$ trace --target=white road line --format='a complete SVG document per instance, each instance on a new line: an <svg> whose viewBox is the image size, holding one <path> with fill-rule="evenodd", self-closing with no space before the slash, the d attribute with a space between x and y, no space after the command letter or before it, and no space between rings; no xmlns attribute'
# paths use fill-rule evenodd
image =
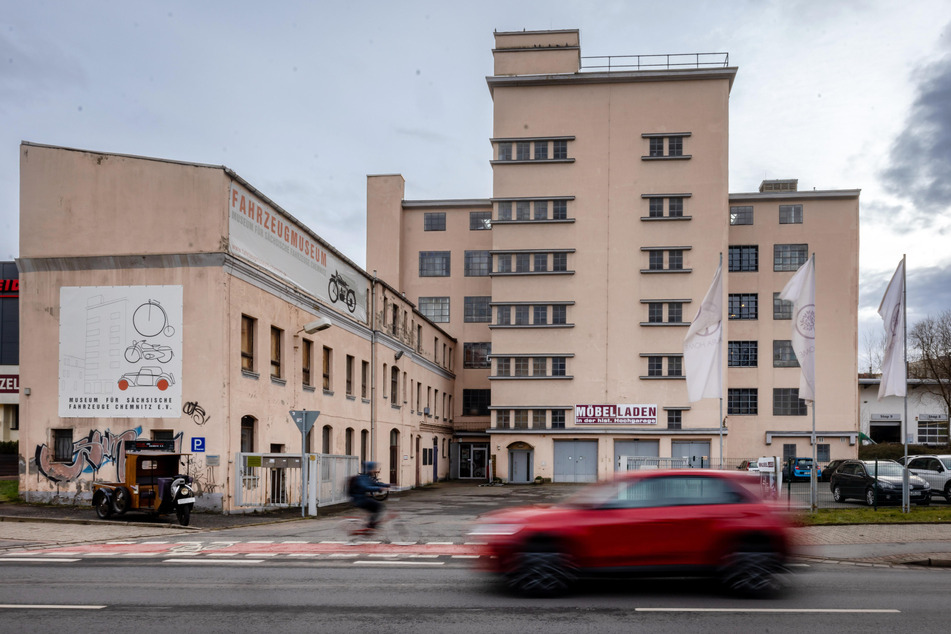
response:
<svg viewBox="0 0 951 634"><path fill-rule="evenodd" d="M328 555L331 558L345 558L354 559L360 555L353 553L332 553Z"/></svg>
<svg viewBox="0 0 951 634"><path fill-rule="evenodd" d="M397 565L416 566L424 565L435 566L442 565L446 562L440 561L410 561L388 560L357 560L352 563L355 565Z"/></svg>
<svg viewBox="0 0 951 634"><path fill-rule="evenodd" d="M319 556L317 553L290 553L286 556L296 558L315 558Z"/></svg>
<svg viewBox="0 0 951 634"><path fill-rule="evenodd" d="M77 558L60 558L38 557L5 557L0 558L0 562L6 563L8 562L12 563L29 562L43 562L47 563L51 562L58 563L71 563L81 560Z"/></svg>
<svg viewBox="0 0 951 634"><path fill-rule="evenodd" d="M165 541L147 541L145 542L141 542L142 545L155 545L168 544L171 542Z"/></svg>
<svg viewBox="0 0 951 634"><path fill-rule="evenodd" d="M472 559L479 558L479 555L451 555L451 558L456 559Z"/></svg>
<svg viewBox="0 0 951 634"><path fill-rule="evenodd" d="M744 608L634 608L634 612L743 612L777 614L901 614L901 610L886 609L882 610L875 609L865 610L858 608Z"/></svg>
<svg viewBox="0 0 951 634"><path fill-rule="evenodd" d="M305 541L284 541L280 543L287 544L306 544L310 542Z"/></svg>
<svg viewBox="0 0 951 634"><path fill-rule="evenodd" d="M257 541L249 541L244 543L253 544L271 544L275 542L272 540L259 540Z"/></svg>
<svg viewBox="0 0 951 634"><path fill-rule="evenodd" d="M226 553L220 552L207 551L202 554L208 557L235 557L240 553L230 552Z"/></svg>
<svg viewBox="0 0 951 634"><path fill-rule="evenodd" d="M229 563L238 564L261 563L265 560L257 559L173 559L162 560L162 563L178 563L199 564L203 563L218 564Z"/></svg>
<svg viewBox="0 0 951 634"><path fill-rule="evenodd" d="M439 556L440 555L430 554L412 554L408 556L411 558L434 559L438 558Z"/></svg>
<svg viewBox="0 0 951 634"><path fill-rule="evenodd" d="M111 545L126 545L135 544L135 542L131 541L113 541L109 542L106 542L106 544Z"/></svg>
<svg viewBox="0 0 951 634"><path fill-rule="evenodd" d="M424 544L433 545L454 545L454 543L450 541L446 541L448 542L424 542Z"/></svg>
<svg viewBox="0 0 951 634"><path fill-rule="evenodd" d="M102 605L63 605L41 604L0 604L0 609L59 609L82 610L97 610L106 608L108 606Z"/></svg>

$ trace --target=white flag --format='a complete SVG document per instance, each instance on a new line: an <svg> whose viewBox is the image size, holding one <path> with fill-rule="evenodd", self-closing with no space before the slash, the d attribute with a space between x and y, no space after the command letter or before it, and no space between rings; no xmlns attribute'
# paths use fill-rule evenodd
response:
<svg viewBox="0 0 951 634"><path fill-rule="evenodd" d="M885 349L878 400L890 395L905 396L907 384L907 370L905 362L904 319L904 293L905 261L903 257L886 290L878 311L883 320L885 332Z"/></svg>
<svg viewBox="0 0 951 634"><path fill-rule="evenodd" d="M722 324L722 297L721 264L717 269L712 283L684 339L684 357L687 388L689 401L694 402L706 398L717 398L722 396L722 364L721 360Z"/></svg>
<svg viewBox="0 0 951 634"><path fill-rule="evenodd" d="M780 299L793 302L792 325L792 346L801 368L799 398L812 403L815 398L815 272L814 253L788 282L780 294Z"/></svg>

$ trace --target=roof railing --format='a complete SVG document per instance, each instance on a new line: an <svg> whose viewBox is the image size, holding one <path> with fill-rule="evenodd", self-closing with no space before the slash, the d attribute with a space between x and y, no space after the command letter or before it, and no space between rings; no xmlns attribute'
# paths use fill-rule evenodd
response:
<svg viewBox="0 0 951 634"><path fill-rule="evenodd" d="M696 53L640 55L600 56L582 57L582 70L597 71L664 70L674 70L688 68L725 68L729 66L729 52L715 52L713 53Z"/></svg>

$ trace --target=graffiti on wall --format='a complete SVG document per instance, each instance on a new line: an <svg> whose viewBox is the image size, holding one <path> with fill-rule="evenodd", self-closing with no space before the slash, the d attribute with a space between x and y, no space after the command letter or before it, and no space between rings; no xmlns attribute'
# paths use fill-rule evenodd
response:
<svg viewBox="0 0 951 634"><path fill-rule="evenodd" d="M72 443L70 461L55 460L55 450L46 444L38 445L35 452L35 463L39 471L49 480L56 483L71 482L76 480L84 473L94 473L111 463L116 467L116 481L122 481L125 474L125 441L137 439L142 430L141 426L116 434L108 430L101 432L95 429L84 438ZM182 431L175 436L175 451L180 452L183 435Z"/></svg>
<svg viewBox="0 0 951 634"><path fill-rule="evenodd" d="M197 401L191 401L184 404L183 409L183 413L191 417L196 424L200 426L205 424L210 420L210 416L205 411L198 403Z"/></svg>

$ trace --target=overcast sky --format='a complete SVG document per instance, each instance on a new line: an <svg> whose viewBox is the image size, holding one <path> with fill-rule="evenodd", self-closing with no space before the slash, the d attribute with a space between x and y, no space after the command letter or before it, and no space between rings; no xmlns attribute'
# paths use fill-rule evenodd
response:
<svg viewBox="0 0 951 634"><path fill-rule="evenodd" d="M876 313L883 292L903 253L908 253L908 322L951 307L951 2L944 0L667 1L356 1L85 1L0 1L0 260L18 257L19 141L228 166L360 265L364 266L366 174L401 173L406 179L406 199L491 197L490 145L492 104L484 78L492 73L493 30L581 29L582 56L672 53L729 52L730 65L739 69L731 94L730 192L755 192L763 178L798 178L800 189L861 189L860 359L868 333L878 337L882 324Z"/></svg>

